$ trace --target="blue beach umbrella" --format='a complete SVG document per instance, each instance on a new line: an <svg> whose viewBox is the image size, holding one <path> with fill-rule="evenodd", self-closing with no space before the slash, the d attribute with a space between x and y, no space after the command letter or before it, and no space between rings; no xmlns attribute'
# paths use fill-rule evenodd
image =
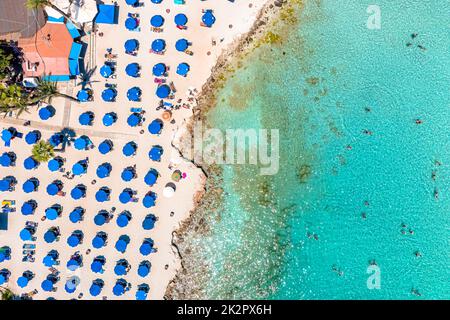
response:
<svg viewBox="0 0 450 320"><path fill-rule="evenodd" d="M76 207L69 215L69 219L72 223L76 223L82 221L84 213L85 210L83 208L79 207Z"/></svg>
<svg viewBox="0 0 450 320"><path fill-rule="evenodd" d="M11 182L9 180L3 179L1 180L0 181L0 191L9 191L11 187Z"/></svg>
<svg viewBox="0 0 450 320"><path fill-rule="evenodd" d="M129 222L131 219L131 213L127 211L123 211L117 218L116 222L118 226L122 228L127 226Z"/></svg>
<svg viewBox="0 0 450 320"><path fill-rule="evenodd" d="M161 85L157 87L156 94L158 98L163 99L167 98L170 94L171 90L169 86L167 85Z"/></svg>
<svg viewBox="0 0 450 320"><path fill-rule="evenodd" d="M151 18L150 22L152 27L158 28L163 26L164 22L164 18L160 15L155 15Z"/></svg>
<svg viewBox="0 0 450 320"><path fill-rule="evenodd" d="M77 279L76 281L73 277L72 279L67 280L65 286L65 291L70 294L76 291L77 285Z"/></svg>
<svg viewBox="0 0 450 320"><path fill-rule="evenodd" d="M109 218L109 213L105 210L100 210L96 215L94 218L94 221L97 226L101 226L106 223L108 218Z"/></svg>
<svg viewBox="0 0 450 320"><path fill-rule="evenodd" d="M124 45L125 51L128 53L132 52L138 49L139 46L139 42L135 39L130 39L126 41Z"/></svg>
<svg viewBox="0 0 450 320"><path fill-rule="evenodd" d="M102 273L103 269L104 261L96 258L97 259L94 259L91 265L91 271L95 273Z"/></svg>
<svg viewBox="0 0 450 320"><path fill-rule="evenodd" d="M14 164L16 157L16 155L12 152L4 152L0 157L0 162L1 166L6 167L12 166Z"/></svg>
<svg viewBox="0 0 450 320"><path fill-rule="evenodd" d="M44 240L48 243L52 243L57 239L57 235L54 230L50 229L44 234Z"/></svg>
<svg viewBox="0 0 450 320"><path fill-rule="evenodd" d="M63 165L63 161L62 158L57 157L55 158L50 160L47 165L49 170L53 172L57 171L61 169Z"/></svg>
<svg viewBox="0 0 450 320"><path fill-rule="evenodd" d="M148 192L143 199L143 203L144 207L149 208L155 206L156 196L156 194L152 192Z"/></svg>
<svg viewBox="0 0 450 320"><path fill-rule="evenodd" d="M45 107L40 109L39 112L39 116L41 120L45 120L44 121L49 119L55 115L56 111L52 106L47 106Z"/></svg>
<svg viewBox="0 0 450 320"><path fill-rule="evenodd" d="M110 64L104 64L100 69L100 73L104 78L108 78L112 75L113 71L113 70Z"/></svg>
<svg viewBox="0 0 450 320"><path fill-rule="evenodd" d="M91 145L91 141L90 140L87 136L84 135L79 137L74 141L74 145L75 149L80 150L86 150L89 145Z"/></svg>
<svg viewBox="0 0 450 320"><path fill-rule="evenodd" d="M152 70L153 74L154 75L158 77L161 76L165 75L167 69L165 64L163 63L159 63L154 65Z"/></svg>
<svg viewBox="0 0 450 320"><path fill-rule="evenodd" d="M110 189L106 187L102 187L96 192L96 196L95 196L97 201L100 202L104 202L109 200L110 193Z"/></svg>
<svg viewBox="0 0 450 320"><path fill-rule="evenodd" d="M116 113L112 112L105 114L102 120L104 126L108 127L115 123L117 121L117 117Z"/></svg>
<svg viewBox="0 0 450 320"><path fill-rule="evenodd" d="M139 0L126 0L126 4L131 5L129 6L133 6L137 5Z"/></svg>
<svg viewBox="0 0 450 320"><path fill-rule="evenodd" d="M119 276L126 275L128 271L127 270L128 266L129 266L128 262L124 259L122 259L117 262L115 267L114 270L115 274Z"/></svg>
<svg viewBox="0 0 450 320"><path fill-rule="evenodd" d="M11 191L13 186L15 183L14 177L6 177L1 180L0 181L0 191Z"/></svg>
<svg viewBox="0 0 450 320"><path fill-rule="evenodd" d="M128 182L135 178L136 174L135 169L132 167L128 167L124 169L121 175L122 180L126 182Z"/></svg>
<svg viewBox="0 0 450 320"><path fill-rule="evenodd" d="M77 233L75 232L70 236L68 237L67 242L70 247L75 247L81 243L82 237L81 233Z"/></svg>
<svg viewBox="0 0 450 320"><path fill-rule="evenodd" d="M124 189L119 196L119 201L123 204L125 204L131 201L133 196L133 193L131 189L127 188L128 189Z"/></svg>
<svg viewBox="0 0 450 320"><path fill-rule="evenodd" d="M131 141L124 145L123 150L122 148L122 153L126 156L128 157L131 156L135 154L137 149L137 146L135 142Z"/></svg>
<svg viewBox="0 0 450 320"><path fill-rule="evenodd" d="M151 265L149 261L144 261L142 262L141 262L138 268L138 275L141 277L146 277L150 272Z"/></svg>
<svg viewBox="0 0 450 320"><path fill-rule="evenodd" d="M30 241L32 239L33 233L33 229L27 227L21 230L19 235L21 239L21 240L26 241Z"/></svg>
<svg viewBox="0 0 450 320"><path fill-rule="evenodd" d="M136 29L138 25L138 21L134 18L130 17L128 17L125 22L125 26L128 30L132 30Z"/></svg>
<svg viewBox="0 0 450 320"><path fill-rule="evenodd" d="M26 134L25 139L26 143L30 145L34 144L41 139L41 135L40 131L36 130L33 130Z"/></svg>
<svg viewBox="0 0 450 320"><path fill-rule="evenodd" d="M123 295L125 291L125 287L121 284L117 283L113 288L113 293L115 296L119 296Z"/></svg>
<svg viewBox="0 0 450 320"><path fill-rule="evenodd" d="M146 216L142 224L143 229L145 230L149 230L153 229L156 221L156 217L152 214L150 214Z"/></svg>
<svg viewBox="0 0 450 320"><path fill-rule="evenodd" d="M34 200L30 200L28 201L23 203L22 207L21 208L21 213L24 215L30 215L34 214L34 212L37 206L36 202Z"/></svg>
<svg viewBox="0 0 450 320"><path fill-rule="evenodd" d="M174 21L177 26L185 26L187 24L188 20L187 16L181 12L174 17Z"/></svg>
<svg viewBox="0 0 450 320"><path fill-rule="evenodd" d="M32 179L29 179L24 183L22 187L24 192L27 193L36 192L39 185L39 181L35 178L30 178Z"/></svg>
<svg viewBox="0 0 450 320"><path fill-rule="evenodd" d="M43 264L47 267L51 267L55 265L56 265L57 262L56 262L54 257L50 255L46 255L43 260Z"/></svg>
<svg viewBox="0 0 450 320"><path fill-rule="evenodd" d="M81 175L85 173L86 173L87 169L87 162L84 160L80 161L79 161L73 165L72 170L73 174L76 175Z"/></svg>
<svg viewBox="0 0 450 320"><path fill-rule="evenodd" d="M110 152L112 150L113 144L111 140L104 140L103 143L102 141L98 147L99 152L102 154L106 154Z"/></svg>
<svg viewBox="0 0 450 320"><path fill-rule="evenodd" d="M1 138L5 143L5 145L9 146L10 141L15 137L16 131L13 127L6 129L2 130Z"/></svg>
<svg viewBox="0 0 450 320"><path fill-rule="evenodd" d="M128 100L133 101L139 101L141 96L142 91L141 90L139 87L131 87L127 92L127 96Z"/></svg>
<svg viewBox="0 0 450 320"><path fill-rule="evenodd" d="M157 4L159 4L163 1L161 0L151 0L152 3Z"/></svg>
<svg viewBox="0 0 450 320"><path fill-rule="evenodd" d="M145 239L140 247L140 249L139 250L142 255L146 256L153 252L153 240L149 239Z"/></svg>
<svg viewBox="0 0 450 320"><path fill-rule="evenodd" d="M47 186L46 190L49 195L54 196L58 194L62 189L62 185L59 181L55 181L53 182Z"/></svg>
<svg viewBox="0 0 450 320"><path fill-rule="evenodd" d="M153 146L149 152L149 158L154 161L160 161L163 153L163 151L162 147L158 146Z"/></svg>
<svg viewBox="0 0 450 320"><path fill-rule="evenodd" d="M81 102L87 102L90 98L90 94L87 90L83 89L81 89L77 94L77 100Z"/></svg>
<svg viewBox="0 0 450 320"><path fill-rule="evenodd" d="M202 17L202 21L206 27L210 27L215 23L216 19L211 10L207 10L203 15Z"/></svg>
<svg viewBox="0 0 450 320"><path fill-rule="evenodd" d="M165 50L166 44L164 40L162 39L157 39L153 41L151 47L153 51L159 53L159 52L163 52Z"/></svg>
<svg viewBox="0 0 450 320"><path fill-rule="evenodd" d="M151 169L146 175L144 178L145 183L150 186L153 186L156 182L158 178L158 173L155 169Z"/></svg>
<svg viewBox="0 0 450 320"><path fill-rule="evenodd" d="M101 286L95 283L92 283L92 284L89 290L91 296L95 296L94 297L99 295L100 294L102 290Z"/></svg>
<svg viewBox="0 0 450 320"><path fill-rule="evenodd" d="M109 176L112 169L112 166L108 163L102 163L97 169L96 173L98 177L102 179L107 177Z"/></svg>
<svg viewBox="0 0 450 320"><path fill-rule="evenodd" d="M66 267L71 271L74 271L79 268L81 264L79 260L78 262L78 259L71 258L67 263Z"/></svg>
<svg viewBox="0 0 450 320"><path fill-rule="evenodd" d="M59 217L60 213L60 208L56 206L52 206L52 207L46 209L45 214L46 218L50 220L55 220Z"/></svg>
<svg viewBox="0 0 450 320"><path fill-rule="evenodd" d="M136 300L141 301L146 300L147 296L147 293L143 290L138 290L136 293Z"/></svg>
<svg viewBox="0 0 450 320"><path fill-rule="evenodd" d="M190 70L190 66L186 63L180 63L177 68L177 74L181 75L182 76L186 76L187 74Z"/></svg>
<svg viewBox="0 0 450 320"><path fill-rule="evenodd" d="M78 185L71 190L71 196L74 200L78 200L85 197L86 195L86 188L85 186L80 184L81 185Z"/></svg>
<svg viewBox="0 0 450 320"><path fill-rule="evenodd" d="M113 102L117 95L117 91L116 90L111 88L106 88L102 93L102 99L106 102Z"/></svg>
<svg viewBox="0 0 450 320"><path fill-rule="evenodd" d="M22 276L17 279L17 285L22 288L24 288L28 285L29 281L28 277Z"/></svg>
<svg viewBox="0 0 450 320"><path fill-rule="evenodd" d="M105 232L98 232L94 238L93 237L92 243L93 247L97 249L98 249L106 245L107 235Z"/></svg>
<svg viewBox="0 0 450 320"><path fill-rule="evenodd" d="M130 127L135 127L139 125L140 124L142 120L142 116L140 114L136 113L133 113L128 117L127 122Z"/></svg>
<svg viewBox="0 0 450 320"><path fill-rule="evenodd" d="M183 38L178 40L177 39L175 46L176 50L180 52L183 52L188 48L189 44L188 40Z"/></svg>
<svg viewBox="0 0 450 320"><path fill-rule="evenodd" d="M135 78L139 76L139 72L140 68L138 63L131 63L129 64L128 64L125 70L127 75Z"/></svg>
<svg viewBox="0 0 450 320"><path fill-rule="evenodd" d="M39 164L40 163L31 157L27 157L24 161L24 168L27 170L31 170L37 168Z"/></svg>
<svg viewBox="0 0 450 320"><path fill-rule="evenodd" d="M130 240L128 236L124 235L121 235L115 245L116 250L122 253L124 253L126 250Z"/></svg>
<svg viewBox="0 0 450 320"><path fill-rule="evenodd" d="M79 117L79 123L84 126L88 126L92 125L92 123L94 119L94 113L92 112L83 112Z"/></svg>
<svg viewBox="0 0 450 320"><path fill-rule="evenodd" d="M53 289L53 283L49 280L48 279L44 280L41 284L41 287L44 291L49 292L51 292Z"/></svg>
<svg viewBox="0 0 450 320"><path fill-rule="evenodd" d="M53 257L46 255L48 256L45 256L43 260L43 264L47 267L51 267L56 264L56 262Z"/></svg>

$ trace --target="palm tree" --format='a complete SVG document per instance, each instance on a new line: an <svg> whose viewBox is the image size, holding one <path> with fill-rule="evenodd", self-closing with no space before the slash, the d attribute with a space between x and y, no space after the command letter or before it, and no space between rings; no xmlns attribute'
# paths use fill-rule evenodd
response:
<svg viewBox="0 0 450 320"><path fill-rule="evenodd" d="M42 101L47 101L45 102L50 103L53 97L61 97L69 99L77 102L78 100L70 95L64 94L58 91L56 82L52 82L45 80L41 79L37 87L32 94L29 104L33 105L37 104Z"/></svg>
<svg viewBox="0 0 450 320"><path fill-rule="evenodd" d="M52 145L48 142L43 140L40 140L39 142L35 144L32 150L32 158L39 162L47 162L52 158L55 156L54 149Z"/></svg>
<svg viewBox="0 0 450 320"><path fill-rule="evenodd" d="M1 300L11 300L15 299L16 296L15 295L9 288L1 287L0 286L1 296Z"/></svg>
<svg viewBox="0 0 450 320"><path fill-rule="evenodd" d="M91 80L92 77L97 67L96 65L94 68L86 70L85 71L80 73L79 77L79 81L77 84L77 86L81 86L83 90L86 86L92 87L92 83L98 82L100 81L95 81Z"/></svg>
<svg viewBox="0 0 450 320"><path fill-rule="evenodd" d="M23 111L27 111L28 106L29 104L27 95L23 91L21 86L14 84L8 86L0 84L0 113L6 116L9 112L13 111L17 111L17 115L20 115Z"/></svg>
<svg viewBox="0 0 450 320"><path fill-rule="evenodd" d="M27 0L25 4L27 8L32 10L37 9L43 9L47 6L50 7L56 11L63 16L73 24L78 26L78 23L72 20L70 16L65 13L67 12L65 12L56 6L49 0Z"/></svg>

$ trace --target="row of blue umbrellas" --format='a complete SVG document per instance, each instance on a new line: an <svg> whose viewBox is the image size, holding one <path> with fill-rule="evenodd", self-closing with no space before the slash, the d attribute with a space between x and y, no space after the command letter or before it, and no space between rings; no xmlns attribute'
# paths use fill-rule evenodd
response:
<svg viewBox="0 0 450 320"><path fill-rule="evenodd" d="M157 28L159 28L163 26L165 21L165 19L160 15L153 15L150 21L151 26ZM179 26L183 27L187 24L188 20L187 16L181 12L174 17L174 21L177 26Z"/></svg>
<svg viewBox="0 0 450 320"><path fill-rule="evenodd" d="M202 16L202 21L203 25L207 27L211 27L215 23L216 19L212 11L213 10L206 10L204 14ZM187 24L188 20L187 16L183 13L179 13L174 17L174 21L177 26L179 27L183 27ZM160 15L156 15L152 17L150 22L152 26L158 28L163 26L164 22L164 18ZM137 25L130 21L127 26L127 22L125 23L127 28L131 30L135 29Z"/></svg>
<svg viewBox="0 0 450 320"><path fill-rule="evenodd" d="M152 41L151 47L153 51L158 53L163 52L166 48L166 44L165 40L161 39L156 39ZM176 50L182 52L186 51L191 44L187 39L182 38L176 41L175 46Z"/></svg>
<svg viewBox="0 0 450 320"><path fill-rule="evenodd" d="M62 195L64 184L59 180L55 180L46 187L47 194L51 196ZM71 196L74 200L78 200L86 196L87 187L82 184L77 184L71 191ZM8 177L4 177L0 182L0 191L11 191L17 182L14 177L10 176ZM39 186L39 180L36 178L30 178L23 185L24 192L28 193L36 191ZM150 169L143 179L148 186L153 186L156 182L160 174L154 169ZM96 201L101 202L108 201L111 190L107 187L101 187L96 194ZM122 203L126 203L130 202L135 194L135 192L128 188L125 188L120 195L119 198ZM106 163L98 167L97 171L97 175L101 178L107 177L109 175L111 168ZM137 176L130 168L126 168L122 173L122 179L125 181L129 181ZM79 170L86 170L81 165ZM76 171L77 174L81 174L80 171Z"/></svg>

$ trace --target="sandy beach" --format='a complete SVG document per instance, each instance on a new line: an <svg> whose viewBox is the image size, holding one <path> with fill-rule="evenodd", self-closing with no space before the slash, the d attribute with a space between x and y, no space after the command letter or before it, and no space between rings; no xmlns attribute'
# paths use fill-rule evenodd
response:
<svg viewBox="0 0 450 320"><path fill-rule="evenodd" d="M120 1L119 24L110 26L97 26L96 31L81 38L88 45L85 60L87 69L97 68L92 79L93 101L79 104L63 98L55 98L51 103L56 110L55 116L45 122L40 120L36 108L18 117L10 117L0 120L3 129L13 126L24 135L33 129L40 130L43 140L66 127L73 129L77 136L87 135L96 147L106 138L113 142L113 151L106 155L101 155L96 148L81 152L71 146L55 154L66 159L63 172L50 172L44 162L32 171L23 169L23 161L31 155L31 147L22 139L13 139L10 147L0 146L1 153L12 151L17 154L16 167L0 167L0 177L14 175L18 182L13 192L2 192L2 200L14 200L16 211L9 214L8 231L0 231L0 246L9 246L12 252L11 259L0 264L12 273L7 285L15 294L29 293L36 289L32 299L44 299L51 297L58 299L134 299L138 285L145 283L151 288L146 299L163 299L168 284L181 266L178 254L172 243L172 234L189 215L202 191L205 178L201 171L190 162L184 160L172 145L173 138L191 116L196 102L188 97L195 97L210 76L211 70L224 50L251 28L264 2L235 1L197 1L177 6L170 0L157 5L147 2L141 7L133 8ZM152 66L162 61L170 67L167 83L173 82L176 92L172 102L189 105L172 112L172 122L166 121L160 136L148 135L147 126L152 120L162 117L162 110L156 110L159 100L154 94L157 86L152 75ZM22 262L23 241L18 237L27 220L38 223L35 245L35 262ZM60 278L54 293L41 290L41 282L53 271L43 265L42 260L50 250L58 250L60 264L54 267ZM99 73L108 49L115 55L116 78L103 79ZM176 168L187 175L177 183L174 198L163 198L163 190ZM145 112L143 125L131 129L126 123L131 108L142 108ZM78 160L89 159L87 172L72 179L63 176ZM53 180L62 180L66 196L49 196L44 190ZM54 221L41 220L46 209L56 203L63 207L62 216ZM114 212L112 221L99 228L92 219L100 209ZM153 238L157 252L145 257L138 255L139 247L145 238ZM111 292L117 278L125 278L132 288L119 298ZM200 27L202 9L212 9L217 20L212 28ZM115 102L104 102L101 97L106 83L116 85L118 94ZM123 24L129 13L139 14L140 31L127 31ZM123 43L132 37L141 43L137 56L124 54ZM164 39L168 45L164 56L149 52L151 42L158 38ZM95 193L102 185L112 188L111 201L99 203L95 200ZM62 234L58 242L48 244L43 239L44 232L56 225ZM108 233L108 245L100 249L93 248L91 242L99 230ZM31 177L39 178L39 192L28 194L22 191L22 184ZM25 216L20 213L21 204L33 198L39 203L34 215ZM127 275L119 277L114 272L114 266L119 259L126 259L132 267ZM124 205L117 200L124 187L136 191L136 201ZM67 239L75 229L84 232L84 241L74 249L68 246ZM149 20L155 14L163 15L165 22L162 33L152 32ZM67 270L66 263L77 250L83 257L82 266L75 271ZM106 258L103 275L91 272L90 267L93 258L100 255ZM77 205L85 208L84 221L74 224L69 221L68 215ZM125 253L119 253L114 247L115 241L125 233L132 239ZM101 180L96 176L96 167L107 161L113 166L110 176ZM178 30L172 20L177 13L185 13L189 20L187 30ZM125 228L119 228L115 221L118 214L124 210L131 211L132 219ZM25 270L31 270L36 276L25 289L15 283ZM179 38L187 38L192 44L189 48L193 55L177 52L174 46ZM164 151L161 162L150 161L147 154L153 145L160 145ZM152 167L161 174L156 184L150 188L144 182L144 176ZM73 200L69 193L78 183L87 186L86 198ZM142 199L149 190L157 194L156 206L146 210L142 205ZM150 275L143 279L136 273L141 260L149 260L152 264ZM80 126L78 117L85 111L91 111L96 115L92 126ZM122 181L121 172L126 167L136 165L137 178L129 182ZM64 289L65 281L75 275L81 280L75 292L69 295ZM89 292L92 281L101 278L105 284L100 296L92 297ZM127 90L135 86L142 88L141 102L130 102L127 98ZM140 65L140 78L130 78L125 73L125 67L134 61ZM147 231L142 228L142 220L150 212L158 218L154 229ZM122 153L122 146L132 140L139 146L135 156L125 157ZM74 96L82 88L71 82L59 85L61 92ZM116 112L118 121L108 128L103 125L101 119L107 112ZM183 61L191 66L186 78L176 74L176 66ZM24 126L25 121L30 121L30 125Z"/></svg>

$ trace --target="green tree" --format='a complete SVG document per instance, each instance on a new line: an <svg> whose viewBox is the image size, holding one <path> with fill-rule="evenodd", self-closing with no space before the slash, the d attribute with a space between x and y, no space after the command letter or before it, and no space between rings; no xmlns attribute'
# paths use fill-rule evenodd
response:
<svg viewBox="0 0 450 320"><path fill-rule="evenodd" d="M14 55L6 50L4 48L0 47L0 80L3 80L10 77L11 68L14 60Z"/></svg>
<svg viewBox="0 0 450 320"><path fill-rule="evenodd" d="M15 295L10 289L4 287L0 287L1 295L1 300L11 300L15 299L16 296Z"/></svg>
<svg viewBox="0 0 450 320"><path fill-rule="evenodd" d="M47 162L52 158L55 156L54 149L52 145L49 142L41 140L39 142L35 144L32 150L32 158L39 162Z"/></svg>
<svg viewBox="0 0 450 320"><path fill-rule="evenodd" d="M32 10L39 9L43 10L46 6L50 7L59 13L63 16L68 20L74 24L77 25L77 23L71 19L72 18L65 13L67 12L65 12L53 4L51 1L47 0L27 0L25 5L28 9Z"/></svg>
<svg viewBox="0 0 450 320"><path fill-rule="evenodd" d="M74 101L78 101L77 99L69 95L62 93L58 91L56 82L52 82L45 80L40 79L38 86L33 92L30 98L29 105L33 105L43 101L50 103L53 97L62 97Z"/></svg>
<svg viewBox="0 0 450 320"><path fill-rule="evenodd" d="M17 111L17 115L20 115L23 111L27 111L29 103L28 96L23 90L21 86L17 84L14 84L7 86L3 84L0 84L0 113L6 116L9 112L13 111Z"/></svg>

